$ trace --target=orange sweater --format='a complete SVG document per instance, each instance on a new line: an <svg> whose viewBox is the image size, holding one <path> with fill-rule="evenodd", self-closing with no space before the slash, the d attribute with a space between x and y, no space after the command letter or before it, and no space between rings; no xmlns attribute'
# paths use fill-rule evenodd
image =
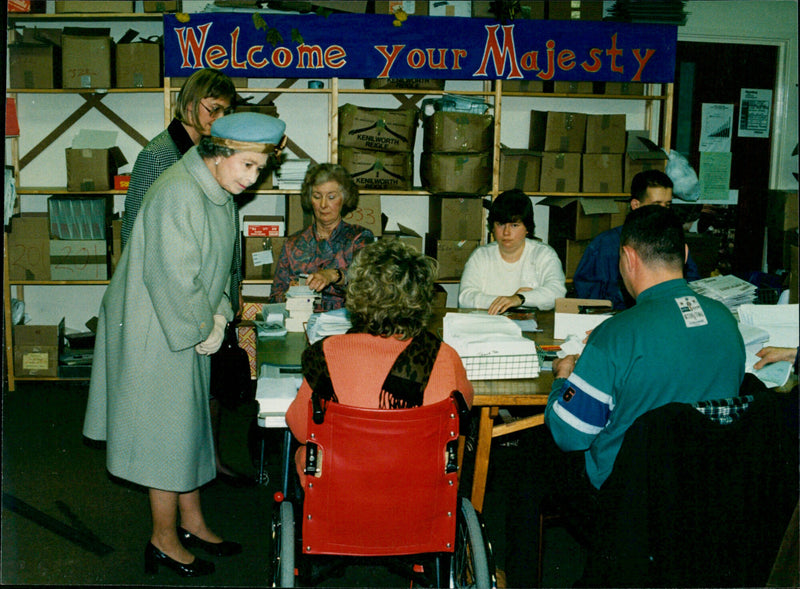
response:
<svg viewBox="0 0 800 589"><path fill-rule="evenodd" d="M380 389L397 357L409 344L411 340L404 341L394 338L387 338L365 334L346 334L326 337L323 347L334 390L340 403L358 407L378 408ZM473 389L466 376L462 361L453 348L446 344L442 343L427 386L424 392L423 405L430 405L448 397L454 389L462 393L467 404L471 406L473 398ZM308 407L312 391L305 378L296 397L287 411L286 422L295 437L303 444L307 438ZM305 449L301 446L296 455L297 472L302 474L305 458Z"/></svg>

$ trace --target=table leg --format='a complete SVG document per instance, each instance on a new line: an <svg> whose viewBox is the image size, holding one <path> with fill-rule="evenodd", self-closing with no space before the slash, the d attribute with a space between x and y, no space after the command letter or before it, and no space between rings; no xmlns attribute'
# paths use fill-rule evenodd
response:
<svg viewBox="0 0 800 589"><path fill-rule="evenodd" d="M475 464L472 487L471 500L474 508L478 511L482 511L482 507L484 499L486 482L488 474L489 457L491 447L493 420L491 414L492 407L485 406L481 407L475 460Z"/></svg>

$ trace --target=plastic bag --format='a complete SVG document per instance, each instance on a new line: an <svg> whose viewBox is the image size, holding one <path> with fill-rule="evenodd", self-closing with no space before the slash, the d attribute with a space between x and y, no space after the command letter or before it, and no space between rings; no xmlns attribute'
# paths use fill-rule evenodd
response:
<svg viewBox="0 0 800 589"><path fill-rule="evenodd" d="M674 149L669 152L669 160L666 166L665 172L673 182L673 195L683 200L693 202L698 200L701 194L698 177L686 158Z"/></svg>

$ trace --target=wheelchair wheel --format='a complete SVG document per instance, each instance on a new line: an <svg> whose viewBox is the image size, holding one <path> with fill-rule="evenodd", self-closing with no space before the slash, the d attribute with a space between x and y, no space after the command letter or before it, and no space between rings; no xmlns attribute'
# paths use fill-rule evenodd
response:
<svg viewBox="0 0 800 589"><path fill-rule="evenodd" d="M466 497L461 497L457 524L454 553L451 562L451 587L470 587L480 589L496 589L495 571L492 560L491 547L487 540L484 527L470 501Z"/></svg>
<svg viewBox="0 0 800 589"><path fill-rule="evenodd" d="M293 505L288 501L283 501L279 505L273 518L272 527L273 573L272 587L295 587L295 530Z"/></svg>

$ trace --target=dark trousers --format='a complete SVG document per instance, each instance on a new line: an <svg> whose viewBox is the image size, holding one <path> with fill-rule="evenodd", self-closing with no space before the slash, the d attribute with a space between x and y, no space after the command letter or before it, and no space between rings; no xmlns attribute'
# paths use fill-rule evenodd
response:
<svg viewBox="0 0 800 589"><path fill-rule="evenodd" d="M537 583L540 510L543 502L556 506L560 513L565 513L581 525L590 525L596 504L596 490L589 481L585 472L584 452L565 452L557 447L547 426L538 426L524 432L517 449L519 456L518 460L509 461L508 466L514 472L504 473L504 478L508 483L508 508L506 518L506 558L505 569L508 587L534 587Z"/></svg>

